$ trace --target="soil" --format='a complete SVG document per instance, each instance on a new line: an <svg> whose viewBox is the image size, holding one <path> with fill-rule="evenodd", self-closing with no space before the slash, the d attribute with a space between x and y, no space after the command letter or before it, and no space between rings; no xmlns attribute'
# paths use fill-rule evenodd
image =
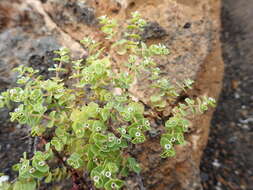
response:
<svg viewBox="0 0 253 190"><path fill-rule="evenodd" d="M249 0L241 2L232 2L229 0L223 0L222 17L222 33L221 37L223 53L223 57L225 65L225 72L223 88L217 108L212 121L212 125L210 131L209 141L204 153L201 165L201 172L202 184L205 190L253 190L253 147L252 143L253 137L253 98L252 94L253 84L253 51L252 47L253 43L252 34L253 22L248 22L253 15L253 3Z"/></svg>

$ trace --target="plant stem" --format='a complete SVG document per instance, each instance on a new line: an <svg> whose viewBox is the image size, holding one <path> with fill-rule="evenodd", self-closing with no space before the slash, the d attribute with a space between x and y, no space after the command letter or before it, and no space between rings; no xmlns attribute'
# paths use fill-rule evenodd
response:
<svg viewBox="0 0 253 190"><path fill-rule="evenodd" d="M52 147L51 148L54 154L60 162L61 163L67 168L67 171L71 173L72 180L73 186L71 190L92 190L92 186L91 188L90 185L83 177L79 175L78 171L77 171L68 165L63 159L58 151ZM41 137L41 141L44 145L48 143L46 139L43 137ZM83 188L85 187L86 189Z"/></svg>

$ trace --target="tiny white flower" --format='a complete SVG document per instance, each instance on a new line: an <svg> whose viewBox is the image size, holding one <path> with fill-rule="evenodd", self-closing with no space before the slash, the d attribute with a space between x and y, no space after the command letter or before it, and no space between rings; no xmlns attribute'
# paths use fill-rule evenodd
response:
<svg viewBox="0 0 253 190"><path fill-rule="evenodd" d="M167 150L171 149L171 145L169 144L167 144L164 146L166 150Z"/></svg>
<svg viewBox="0 0 253 190"><path fill-rule="evenodd" d="M141 136L141 133L140 132L136 132L135 135L137 137Z"/></svg>
<svg viewBox="0 0 253 190"><path fill-rule="evenodd" d="M65 89L58 89L58 93L59 91L60 93L65 91L63 90Z"/></svg>
<svg viewBox="0 0 253 190"><path fill-rule="evenodd" d="M98 177L100 176L94 176L93 179L95 182L98 182L100 178Z"/></svg>
<svg viewBox="0 0 253 190"><path fill-rule="evenodd" d="M10 92L10 94L12 94L16 93L16 89L11 89Z"/></svg>
<svg viewBox="0 0 253 190"><path fill-rule="evenodd" d="M125 128L121 129L121 132L124 134L126 134L126 130L124 129Z"/></svg>
<svg viewBox="0 0 253 190"><path fill-rule="evenodd" d="M20 108L15 108L14 110L15 112L19 112L20 110Z"/></svg>
<svg viewBox="0 0 253 190"><path fill-rule="evenodd" d="M104 15L102 16L100 16L99 19L106 19L108 17Z"/></svg>
<svg viewBox="0 0 253 190"><path fill-rule="evenodd" d="M89 76L85 76L85 81L87 81L91 78Z"/></svg>
<svg viewBox="0 0 253 190"><path fill-rule="evenodd" d="M111 172L107 171L106 173L105 171L105 176L109 178L110 176L111 178Z"/></svg>
<svg viewBox="0 0 253 190"><path fill-rule="evenodd" d="M142 129L142 126L138 126L137 129Z"/></svg>
<svg viewBox="0 0 253 190"><path fill-rule="evenodd" d="M23 170L27 168L26 164L25 166L24 164L21 168L21 170Z"/></svg>
<svg viewBox="0 0 253 190"><path fill-rule="evenodd" d="M120 144L121 143L121 139L117 139L117 143Z"/></svg>
<svg viewBox="0 0 253 190"><path fill-rule="evenodd" d="M129 107L128 110L130 112L134 111L133 110L133 108Z"/></svg>
<svg viewBox="0 0 253 190"><path fill-rule="evenodd" d="M45 162L44 161L40 161L38 164L41 166L44 166L45 164Z"/></svg>
<svg viewBox="0 0 253 190"><path fill-rule="evenodd" d="M109 143L110 142L114 141L115 138L112 136L111 135L108 139Z"/></svg>
<svg viewBox="0 0 253 190"><path fill-rule="evenodd" d="M96 131L100 131L101 129L101 127L97 127L96 130Z"/></svg>
<svg viewBox="0 0 253 190"><path fill-rule="evenodd" d="M117 186L116 185L115 183L112 183L111 186L113 189Z"/></svg>
<svg viewBox="0 0 253 190"><path fill-rule="evenodd" d="M29 174L30 172L31 174L35 172L35 170L36 169L32 168L29 170Z"/></svg>
<svg viewBox="0 0 253 190"><path fill-rule="evenodd" d="M175 137L171 138L171 142L175 142L177 140L174 138Z"/></svg>
<svg viewBox="0 0 253 190"><path fill-rule="evenodd" d="M86 122L83 126L84 128L88 128L89 126L88 122L87 124Z"/></svg>

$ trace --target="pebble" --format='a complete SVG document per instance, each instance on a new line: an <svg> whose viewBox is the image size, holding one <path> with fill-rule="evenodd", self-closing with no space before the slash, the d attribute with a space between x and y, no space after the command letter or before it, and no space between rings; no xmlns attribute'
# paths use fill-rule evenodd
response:
<svg viewBox="0 0 253 190"><path fill-rule="evenodd" d="M239 93L235 93L234 96L237 100L238 99L240 98L240 94Z"/></svg>
<svg viewBox="0 0 253 190"><path fill-rule="evenodd" d="M248 124L249 122L253 122L253 118L248 118L244 120L243 119L239 119L239 122L243 124Z"/></svg>
<svg viewBox="0 0 253 190"><path fill-rule="evenodd" d="M23 125L17 124L16 127L18 129L20 129L22 126Z"/></svg>
<svg viewBox="0 0 253 190"><path fill-rule="evenodd" d="M1 183L5 182L9 180L9 176L5 175L4 175L0 177L0 184L3 184Z"/></svg>
<svg viewBox="0 0 253 190"><path fill-rule="evenodd" d="M185 29L189 29L191 26L191 22L190 24L189 22L185 24L183 28Z"/></svg>
<svg viewBox="0 0 253 190"><path fill-rule="evenodd" d="M218 182L216 187L215 185L215 189L218 190L223 190L221 187L221 183L219 182Z"/></svg>
<svg viewBox="0 0 253 190"><path fill-rule="evenodd" d="M219 168L221 165L216 158L213 163L212 161L212 165L215 167Z"/></svg>
<svg viewBox="0 0 253 190"><path fill-rule="evenodd" d="M244 105L241 106L242 109L246 109L247 107Z"/></svg>
<svg viewBox="0 0 253 190"><path fill-rule="evenodd" d="M243 125L242 128L246 130L249 130L250 129L248 125Z"/></svg>
<svg viewBox="0 0 253 190"><path fill-rule="evenodd" d="M235 136L233 136L229 138L228 141L230 143L234 143L239 139Z"/></svg>

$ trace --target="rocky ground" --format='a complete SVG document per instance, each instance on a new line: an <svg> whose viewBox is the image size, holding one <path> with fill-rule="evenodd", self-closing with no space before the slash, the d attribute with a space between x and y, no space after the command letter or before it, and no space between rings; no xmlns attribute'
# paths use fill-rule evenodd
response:
<svg viewBox="0 0 253 190"><path fill-rule="evenodd" d="M215 115L214 115L210 132L209 141L204 153L201 166L201 171L202 183L205 190L252 190L253 188L253 136L253 97L252 93L253 89L253 41L252 36L253 22L250 21L253 16L253 3L249 0L235 2L230 0L224 0L222 11L222 37L221 35L223 53L223 57L225 64L225 74L223 88Z"/></svg>
<svg viewBox="0 0 253 190"><path fill-rule="evenodd" d="M242 2L237 2L229 0L223 0L222 19L222 33L221 38L222 42L223 56L225 63L225 73L223 89L218 105L217 110L214 115L210 132L209 142L203 156L201 167L201 177L204 190L253 190L252 180L253 162L252 145L253 133L252 129L253 119L252 111L253 107L252 103L253 101L252 91L253 87L253 66L252 62L253 58L253 37L252 39L253 21L251 26L248 22L253 16L250 10L253 10L253 3L249 4L251 0L246 0ZM8 122L8 113L2 110L0 121L0 171L13 177L11 166L17 162L23 151L33 152L33 142L31 138L28 138L26 128L21 126L16 126ZM31 26L27 25L27 36L16 35L19 32L11 31L11 35L5 32L0 35L0 37L6 39L6 35L11 38L7 40L11 49L16 48L17 52L25 45L26 49L21 51L22 55L16 54L8 56L0 54L1 57L32 57L24 53L32 48L25 44L31 44L28 37L31 36L30 31ZM38 55L32 59L27 60L31 65L36 65L38 59L47 64L48 62L45 58L45 54L51 54L45 50L49 50L55 49L54 45L58 43L44 38L40 38L37 40L31 39L35 44L34 47L45 49L44 55ZM6 65L0 62L0 82L1 90L12 82L5 79L11 77L3 75ZM0 14L0 32L5 23ZM42 48L43 40L51 43ZM7 52L2 51L6 46L0 44L0 52ZM19 22L24 26L22 18ZM33 53L36 54L37 49L35 48ZM28 16L24 15L24 20ZM40 26L39 22L36 25Z"/></svg>

